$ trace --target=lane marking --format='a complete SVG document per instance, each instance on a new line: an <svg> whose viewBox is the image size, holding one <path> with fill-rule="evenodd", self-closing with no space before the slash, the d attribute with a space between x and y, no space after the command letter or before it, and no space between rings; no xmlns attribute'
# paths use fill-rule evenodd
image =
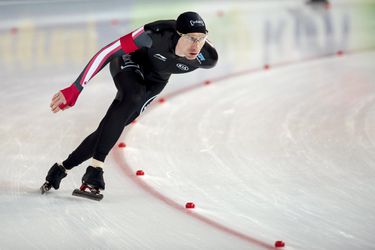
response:
<svg viewBox="0 0 375 250"><path fill-rule="evenodd" d="M137 185L143 189L143 190L169 206L179 211L200 221L208 225L221 231L241 239L259 247L266 249L275 249L273 245L269 244L228 227L213 220L194 212L194 211L185 208L185 206L180 204L161 193L152 187L144 181L138 177L134 175L133 171L129 165L125 160L121 150L117 148L112 151L112 155L115 161L126 176L127 176Z"/></svg>
<svg viewBox="0 0 375 250"><path fill-rule="evenodd" d="M207 217L201 215L185 208L184 206L169 198L155 189L144 181L133 174L135 173L125 159L123 153L117 148L112 149L112 155L120 170L131 179L131 180L145 191L169 206L194 218L218 230L234 236L251 244L266 249L277 249L272 245L238 231L234 230ZM337 57L337 53L331 53L329 54L321 55L293 61L287 61L270 65L272 68L266 71L276 68L284 67L306 62L319 60L333 57ZM239 77L239 76L258 72L265 71L264 67L259 68L249 69L232 73L208 80L213 83L231 78ZM206 80L173 92L165 96L163 99L170 99L181 94L191 91L199 87L207 86ZM366 48L349 51L345 51L346 55L362 53L375 51L375 47L371 48ZM156 102L147 110L149 112L160 103ZM129 133L129 130L125 131Z"/></svg>

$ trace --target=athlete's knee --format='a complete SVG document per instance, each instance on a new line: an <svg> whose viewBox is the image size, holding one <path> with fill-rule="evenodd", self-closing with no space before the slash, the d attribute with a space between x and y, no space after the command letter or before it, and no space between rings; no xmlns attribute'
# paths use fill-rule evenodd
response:
<svg viewBox="0 0 375 250"><path fill-rule="evenodd" d="M127 95L120 97L123 99L119 100L119 99L115 100L116 106L111 112L111 114L116 120L119 124L121 124L129 122L129 120L133 120L141 113L139 112L142 108L142 106L144 102L144 96L141 94L134 94L132 95Z"/></svg>
<svg viewBox="0 0 375 250"><path fill-rule="evenodd" d="M117 81L116 83L117 89L118 90L116 94L115 100L119 101L120 105L134 104L138 104L138 103L143 101L145 97L146 89L145 85L144 85L133 78L131 78L135 76L130 76L125 78L125 77L121 79L121 82Z"/></svg>
<svg viewBox="0 0 375 250"><path fill-rule="evenodd" d="M118 105L122 107L120 108L123 110L135 110L142 106L143 104L144 99L144 95L141 93L134 94L130 95L125 95L120 92L118 92L118 94L116 96L116 100L118 101Z"/></svg>

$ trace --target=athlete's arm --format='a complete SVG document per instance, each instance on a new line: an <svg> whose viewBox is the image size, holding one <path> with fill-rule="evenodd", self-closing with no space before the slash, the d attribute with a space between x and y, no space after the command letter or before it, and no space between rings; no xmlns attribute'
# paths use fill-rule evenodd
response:
<svg viewBox="0 0 375 250"><path fill-rule="evenodd" d="M79 76L70 86L61 90L53 96L52 100L50 105L52 112L56 113L60 110L63 110L73 106L78 98L79 95L87 83L91 79L107 64L116 56L119 56L125 53L121 49L120 41L116 40L103 48L92 57Z"/></svg>
<svg viewBox="0 0 375 250"><path fill-rule="evenodd" d="M74 83L66 88L61 90L53 96L50 106L53 113L55 113L73 106L78 98L85 85L105 66L114 58L125 54L129 54L137 50L142 47L151 47L152 43L150 36L146 33L143 28L141 28L136 30L107 45L94 55Z"/></svg>

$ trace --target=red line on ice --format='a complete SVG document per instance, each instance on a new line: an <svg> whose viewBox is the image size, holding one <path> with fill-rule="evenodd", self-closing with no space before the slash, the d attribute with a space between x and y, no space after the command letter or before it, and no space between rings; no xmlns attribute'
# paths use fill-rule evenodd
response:
<svg viewBox="0 0 375 250"><path fill-rule="evenodd" d="M130 177L133 182L134 182L144 190L163 202L172 207L192 217L213 227L221 231L241 239L259 247L263 247L265 249L275 249L273 245L266 243L245 234L232 229L213 220L187 209L182 205L169 198L158 191L152 187L140 178L135 176L133 172L134 172L124 159L122 153L122 151L117 148L112 151L112 155L120 168L126 175Z"/></svg>
<svg viewBox="0 0 375 250"><path fill-rule="evenodd" d="M112 151L114 158L121 170L135 182L139 186L144 190L170 206L212 227L248 242L259 247L263 247L265 249L276 249L273 245L262 241L238 231L237 231L215 221L192 211L187 209L182 205L164 195L152 187L140 178L135 176L132 169L123 157L122 152L117 148ZM276 67L282 67L305 62L336 56L336 53L324 54L326 55L315 56L294 61L287 61L270 65L271 70ZM217 82L247 74L263 71L264 67L261 68L249 69L224 75L210 80L210 82ZM165 96L163 99L169 99L200 87L206 86L205 81L183 88ZM373 51L375 48L366 48L349 51L345 54L352 54ZM153 103L152 107L156 107L157 103ZM150 106L149 111L153 109Z"/></svg>

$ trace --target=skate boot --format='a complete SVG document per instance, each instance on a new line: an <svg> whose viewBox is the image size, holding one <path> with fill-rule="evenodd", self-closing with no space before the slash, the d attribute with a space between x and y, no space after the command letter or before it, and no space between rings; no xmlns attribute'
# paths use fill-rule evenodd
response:
<svg viewBox="0 0 375 250"><path fill-rule="evenodd" d="M61 165L57 163L55 163L50 169L46 177L46 182L42 185L40 189L42 194L43 194L51 189L52 187L57 190L58 188L59 190L60 183L63 178L67 176L66 169Z"/></svg>
<svg viewBox="0 0 375 250"><path fill-rule="evenodd" d="M82 184L80 188L81 189L75 189L72 194L73 195L100 201L103 197L103 196L104 195L100 194L100 190L104 190L105 189L105 185L103 176L103 172L102 168L97 168L90 166L86 169L86 172L82 178Z"/></svg>

